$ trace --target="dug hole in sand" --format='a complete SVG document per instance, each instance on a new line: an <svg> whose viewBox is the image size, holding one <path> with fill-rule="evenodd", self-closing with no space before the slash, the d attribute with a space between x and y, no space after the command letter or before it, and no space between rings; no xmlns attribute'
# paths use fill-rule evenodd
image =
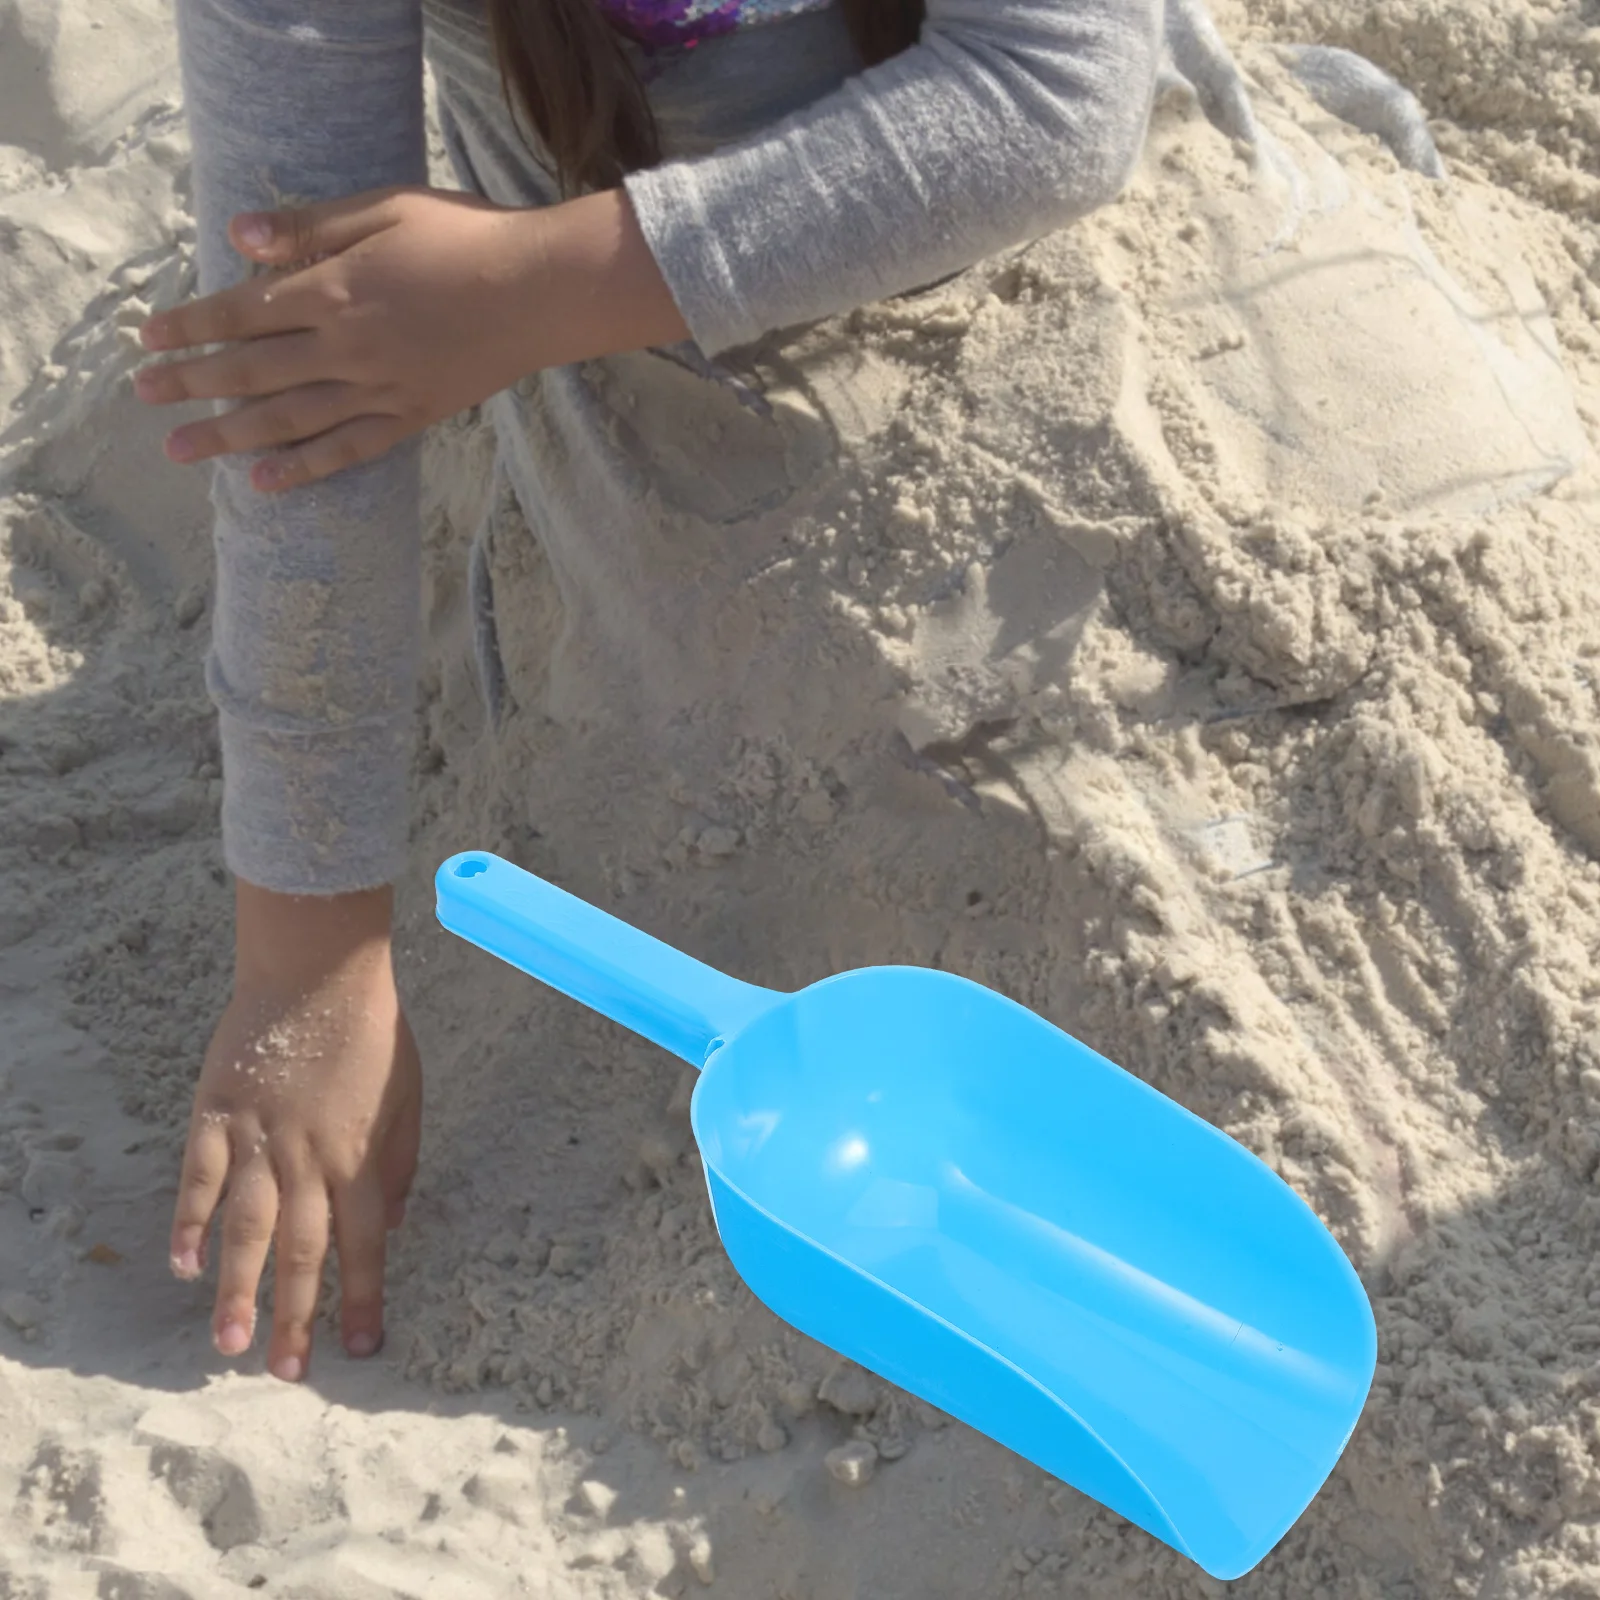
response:
<svg viewBox="0 0 1600 1600"><path fill-rule="evenodd" d="M1593 445L1600 406L1600 45L1575 8L1408 0L1379 14L1334 0L1236 5L1220 13L1280 162L1254 164L1181 95L1162 99L1141 171L1117 205L931 290L763 340L747 353L774 417L648 355L620 363L615 425L685 533L658 546L604 529L589 550L546 549L494 490L491 434L476 412L434 431L428 452L427 658L419 710L412 871L401 889L400 974L429 1075L422 1172L390 1265L389 1346L357 1365L323 1328L309 1384L291 1390L209 1349L210 1285L174 1282L164 1254L189 1089L228 982L231 894L217 848L218 751L200 674L208 614L209 515L202 478L160 457L169 418L131 399L138 321L194 292L186 143L164 7L0 4L0 542L0 1593L11 1596L578 1597L1189 1597L1222 1591L1177 1555L1029 1465L786 1329L741 1288L714 1238L678 1062L438 929L430 874L454 850L491 848L750 982L791 989L848 966L909 961L964 973L1036 1009L1260 1154L1329 1222L1372 1294L1381 1344L1371 1399L1340 1466L1299 1524L1236 1593L1307 1600L1600 1595L1600 1014L1600 596ZM1273 44L1342 44L1393 72L1429 110L1450 177L1422 178L1304 96ZM785 429L783 480L700 482L675 469L674 429ZM492 738L473 676L464 548L486 511L506 704Z"/></svg>

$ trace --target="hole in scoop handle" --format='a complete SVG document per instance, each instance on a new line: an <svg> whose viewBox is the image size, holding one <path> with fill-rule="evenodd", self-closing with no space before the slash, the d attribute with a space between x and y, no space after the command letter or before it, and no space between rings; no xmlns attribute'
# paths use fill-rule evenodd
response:
<svg viewBox="0 0 1600 1600"><path fill-rule="evenodd" d="M644 1036L700 1069L715 1043L729 1040L784 995L733 979L492 853L472 850L448 858L436 872L437 915L443 927L554 988Z"/></svg>

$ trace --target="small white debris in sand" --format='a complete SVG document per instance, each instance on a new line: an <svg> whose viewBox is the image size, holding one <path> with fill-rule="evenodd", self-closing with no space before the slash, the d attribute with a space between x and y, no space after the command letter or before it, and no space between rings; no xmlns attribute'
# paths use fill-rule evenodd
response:
<svg viewBox="0 0 1600 1600"><path fill-rule="evenodd" d="M856 1488L864 1485L873 1477L879 1453L869 1441L854 1440L828 1452L825 1458L826 1469L835 1480L849 1487Z"/></svg>
<svg viewBox="0 0 1600 1600"><path fill-rule="evenodd" d="M596 1480L586 1480L581 1483L579 1492L584 1505L596 1518L603 1520L608 1516L618 1497L618 1492L613 1488Z"/></svg>
<svg viewBox="0 0 1600 1600"><path fill-rule="evenodd" d="M702 1530L697 1530L691 1537L686 1553L691 1569L702 1584L709 1586L714 1580L713 1552L709 1536Z"/></svg>

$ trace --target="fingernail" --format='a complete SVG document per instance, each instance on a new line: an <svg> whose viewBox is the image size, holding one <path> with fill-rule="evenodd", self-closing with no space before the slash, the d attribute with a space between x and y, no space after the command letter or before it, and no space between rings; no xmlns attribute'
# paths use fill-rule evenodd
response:
<svg viewBox="0 0 1600 1600"><path fill-rule="evenodd" d="M279 1357L272 1367L273 1374L282 1381L292 1383L300 1381L304 1368L301 1358L293 1355Z"/></svg>
<svg viewBox="0 0 1600 1600"><path fill-rule="evenodd" d="M364 1331L353 1333L346 1342L346 1349L352 1357L361 1358L370 1357L378 1347L379 1341L376 1335Z"/></svg>
<svg viewBox="0 0 1600 1600"><path fill-rule="evenodd" d="M197 452L193 440L179 435L171 435L166 442L167 452L170 458L176 461L187 461L193 459Z"/></svg>
<svg viewBox="0 0 1600 1600"><path fill-rule="evenodd" d="M180 1278L187 1279L197 1277L201 1271L197 1253L194 1249L187 1249L172 1256L170 1265L174 1274Z"/></svg>
<svg viewBox="0 0 1600 1600"><path fill-rule="evenodd" d="M270 244L273 236L271 225L266 221L259 218L241 222L239 229L239 236L244 243L253 248L261 248Z"/></svg>
<svg viewBox="0 0 1600 1600"><path fill-rule="evenodd" d="M249 1331L236 1321L230 1320L224 1323L217 1336L216 1343L219 1352L225 1355L238 1355L248 1348L250 1341Z"/></svg>

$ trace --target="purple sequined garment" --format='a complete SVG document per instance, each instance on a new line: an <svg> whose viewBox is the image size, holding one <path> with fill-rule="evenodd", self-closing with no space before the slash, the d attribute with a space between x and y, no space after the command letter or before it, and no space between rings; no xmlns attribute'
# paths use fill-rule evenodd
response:
<svg viewBox="0 0 1600 1600"><path fill-rule="evenodd" d="M832 4L834 0L596 0L597 5L612 27L650 51L672 47L691 48L702 39L729 32L742 26L779 19Z"/></svg>

